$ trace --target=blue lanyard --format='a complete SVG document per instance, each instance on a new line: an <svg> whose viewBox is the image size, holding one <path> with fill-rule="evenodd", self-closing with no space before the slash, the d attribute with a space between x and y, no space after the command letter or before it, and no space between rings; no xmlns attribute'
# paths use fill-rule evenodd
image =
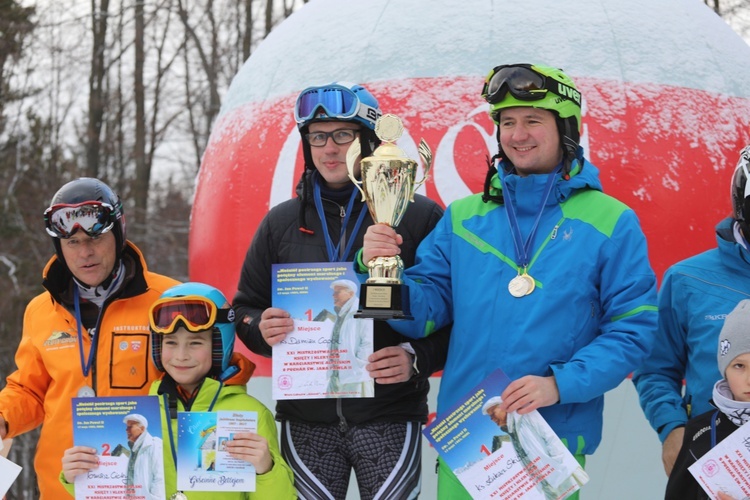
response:
<svg viewBox="0 0 750 500"><path fill-rule="evenodd" d="M336 262L343 261L349 254L352 248L355 238L358 233L367 210L363 207L352 230L349 240L342 254L338 256L341 243L344 237L354 203L359 193L357 189L353 189L341 227L338 243L334 246L331 239L320 193L320 187L316 179L314 183L314 200L316 211L320 219L323 230L328 256L330 262Z"/></svg>
<svg viewBox="0 0 750 500"><path fill-rule="evenodd" d="M516 263L519 269L526 269L530 261L531 251L539 223L542 215L558 174L563 166L560 165L550 174L547 180L543 199L531 230L524 243L517 220L516 211L510 198L505 176L501 176L501 180L505 199L506 213L513 237L516 255Z"/></svg>
<svg viewBox="0 0 750 500"><path fill-rule="evenodd" d="M74 296L75 317L77 325L77 334L79 349L79 356L84 378L88 377L88 375L93 365L94 356L97 349L99 334L98 328L104 308L102 303L95 326L96 330L92 338L92 343L87 363L84 361L83 342L81 323L81 319L78 286L74 284L73 290Z"/></svg>

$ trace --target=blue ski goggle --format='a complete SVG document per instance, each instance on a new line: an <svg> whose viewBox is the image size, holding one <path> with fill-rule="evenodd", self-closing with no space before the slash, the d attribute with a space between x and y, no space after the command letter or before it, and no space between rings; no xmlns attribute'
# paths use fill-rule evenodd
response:
<svg viewBox="0 0 750 500"><path fill-rule="evenodd" d="M317 87L311 87L305 90L298 96L295 106L295 120L299 125L313 119L321 110L327 118L345 120L352 119L358 117L374 122L381 114L378 110L362 103L355 92L346 87L336 84Z"/></svg>

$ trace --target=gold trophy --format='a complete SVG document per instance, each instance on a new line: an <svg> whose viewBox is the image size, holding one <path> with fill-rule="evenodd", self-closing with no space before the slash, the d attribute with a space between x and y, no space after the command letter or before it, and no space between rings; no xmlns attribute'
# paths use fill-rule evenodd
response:
<svg viewBox="0 0 750 500"><path fill-rule="evenodd" d="M347 152L346 159L349 177L362 194L374 222L394 227L400 223L410 202L414 202L414 191L425 182L432 163L432 152L424 139L420 140L418 150L424 166L424 178L415 183L417 162L409 158L395 143L403 134L403 126L400 118L391 114L385 114L376 121L375 132L382 143L371 156L361 160L361 182L354 177L354 168L361 151L359 140L355 141ZM373 258L368 264L369 277L360 289L360 310L353 316L357 318L394 319L413 319L410 313L408 287L402 283L404 264L399 256Z"/></svg>

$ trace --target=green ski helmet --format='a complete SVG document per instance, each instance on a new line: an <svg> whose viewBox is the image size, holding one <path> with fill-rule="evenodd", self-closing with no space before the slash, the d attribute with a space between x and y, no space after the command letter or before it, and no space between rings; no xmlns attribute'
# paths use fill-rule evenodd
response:
<svg viewBox="0 0 750 500"><path fill-rule="evenodd" d="M555 114L564 155L564 172L569 173L572 161L578 156L581 126L581 95L572 79L561 70L549 66L525 64L500 65L492 69L485 80L481 96L490 104L490 115L494 122L499 125L500 113L503 109L514 107L531 107L549 110ZM498 128L497 133L499 156L506 158L500 145Z"/></svg>

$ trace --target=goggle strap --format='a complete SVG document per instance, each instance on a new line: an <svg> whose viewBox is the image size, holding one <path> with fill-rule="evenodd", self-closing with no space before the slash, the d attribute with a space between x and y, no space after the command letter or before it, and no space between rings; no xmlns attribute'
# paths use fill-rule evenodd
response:
<svg viewBox="0 0 750 500"><path fill-rule="evenodd" d="M364 104L360 102L358 108L356 115L369 121L375 123L382 114L379 110L368 105Z"/></svg>
<svg viewBox="0 0 750 500"><path fill-rule="evenodd" d="M570 101L581 107L581 101L574 99L577 94L580 98L580 93L576 90L568 85L567 85L552 78L546 78L545 84L545 88L549 91L560 97ZM564 87L564 88L569 90L568 92L564 91L560 92L560 87Z"/></svg>
<svg viewBox="0 0 750 500"><path fill-rule="evenodd" d="M216 315L215 323L233 323L235 318L235 314L233 308L228 308L224 309L218 309Z"/></svg>

